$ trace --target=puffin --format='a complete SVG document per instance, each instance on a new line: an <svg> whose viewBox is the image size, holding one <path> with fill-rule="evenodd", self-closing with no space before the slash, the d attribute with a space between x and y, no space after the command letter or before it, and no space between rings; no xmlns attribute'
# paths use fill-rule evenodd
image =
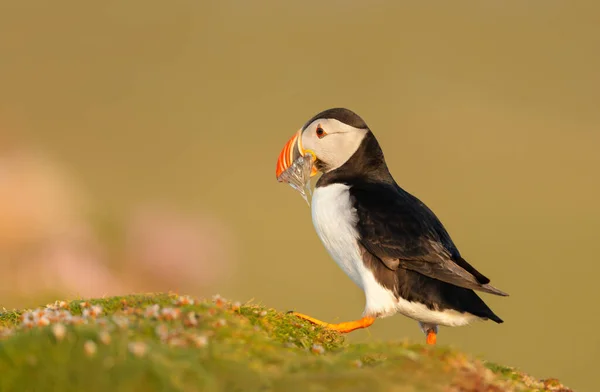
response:
<svg viewBox="0 0 600 392"><path fill-rule="evenodd" d="M426 338L426 344L436 345L438 326L465 326L475 321L489 320L499 323L503 322L478 295L476 291L502 296L509 295L492 286L489 279L463 258L448 232L433 211L420 200L399 186L390 172L380 145L372 131L360 116L347 108L332 108L316 114L286 143L279 156L276 167L277 180L299 158L312 153L310 177L321 173L314 188L310 205L313 225L319 238L331 257L355 284L364 291L365 307L361 318L348 322L328 323L298 312L292 314L311 323L344 333L371 326L375 320L399 313L417 321Z"/></svg>

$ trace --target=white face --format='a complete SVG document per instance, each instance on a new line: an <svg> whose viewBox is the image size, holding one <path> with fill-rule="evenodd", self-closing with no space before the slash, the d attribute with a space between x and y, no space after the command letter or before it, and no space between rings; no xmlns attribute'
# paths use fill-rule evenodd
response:
<svg viewBox="0 0 600 392"><path fill-rule="evenodd" d="M357 150L368 131L367 129L356 128L334 119L318 119L313 122L303 131L301 142L304 150L312 152L323 165L322 171L328 172L336 169L343 165Z"/></svg>

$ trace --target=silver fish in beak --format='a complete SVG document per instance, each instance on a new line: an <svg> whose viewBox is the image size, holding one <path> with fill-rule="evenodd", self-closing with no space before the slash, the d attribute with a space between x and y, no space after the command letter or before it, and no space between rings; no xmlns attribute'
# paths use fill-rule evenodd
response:
<svg viewBox="0 0 600 392"><path fill-rule="evenodd" d="M309 195L311 197L310 178L317 174L317 170L315 166L315 158L312 152L302 149L301 134L302 130L300 130L286 143L279 156L276 167L276 174L277 180L288 184L294 189L299 192L310 207Z"/></svg>

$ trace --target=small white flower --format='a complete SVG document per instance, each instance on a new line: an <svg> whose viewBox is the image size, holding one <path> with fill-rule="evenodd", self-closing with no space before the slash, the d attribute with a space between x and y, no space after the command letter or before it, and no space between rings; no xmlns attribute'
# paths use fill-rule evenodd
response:
<svg viewBox="0 0 600 392"><path fill-rule="evenodd" d="M84 350L86 355L91 357L95 355L97 351L97 347L96 343L90 340L87 340L84 344Z"/></svg>
<svg viewBox="0 0 600 392"><path fill-rule="evenodd" d="M32 328L36 323L34 319L33 313L29 312L28 312L21 314L22 326L23 326L27 328Z"/></svg>
<svg viewBox="0 0 600 392"><path fill-rule="evenodd" d="M161 314L162 317L166 320L173 320L178 319L181 311L177 308L163 308Z"/></svg>
<svg viewBox="0 0 600 392"><path fill-rule="evenodd" d="M224 327L227 323L225 319L219 319L215 324L216 327Z"/></svg>
<svg viewBox="0 0 600 392"><path fill-rule="evenodd" d="M90 308L90 316L95 317L97 317L101 315L103 311L103 309L102 307L98 305L95 305Z"/></svg>
<svg viewBox="0 0 600 392"><path fill-rule="evenodd" d="M189 326L197 326L198 322L195 312L188 312L184 320L184 325Z"/></svg>
<svg viewBox="0 0 600 392"><path fill-rule="evenodd" d="M57 323L52 326L52 332L58 341L62 341L64 338L66 334L66 329L65 325L61 323Z"/></svg>
<svg viewBox="0 0 600 392"><path fill-rule="evenodd" d="M169 332L168 327L164 324L160 324L155 328L155 332L158 337L162 340L166 340L168 338Z"/></svg>
<svg viewBox="0 0 600 392"><path fill-rule="evenodd" d="M362 361L358 360L356 360L352 362L352 366L357 368L361 368L363 365Z"/></svg>
<svg viewBox="0 0 600 392"><path fill-rule="evenodd" d="M40 326L48 326L50 324L50 320L45 316L41 316L37 321L37 325Z"/></svg>
<svg viewBox="0 0 600 392"><path fill-rule="evenodd" d="M132 342L128 344L128 348L131 353L137 357L142 357L146 355L147 349L147 345L143 342Z"/></svg>
<svg viewBox="0 0 600 392"><path fill-rule="evenodd" d="M196 347L201 348L206 347L208 344L208 337L203 335L194 335L190 337L190 338L195 345Z"/></svg>
<svg viewBox="0 0 600 392"><path fill-rule="evenodd" d="M322 354L325 352L325 348L321 345L317 344L313 344L311 348L311 352L315 353L316 354Z"/></svg>
<svg viewBox="0 0 600 392"><path fill-rule="evenodd" d="M128 318L121 316L113 316L112 319L113 321L119 328L124 329L128 327L129 326L129 322Z"/></svg>
<svg viewBox="0 0 600 392"><path fill-rule="evenodd" d="M4 338L9 337L13 334L14 330L10 328L0 328L0 339Z"/></svg>
<svg viewBox="0 0 600 392"><path fill-rule="evenodd" d="M173 301L175 305L181 306L188 305L193 305L195 301L189 296L179 296Z"/></svg>
<svg viewBox="0 0 600 392"><path fill-rule="evenodd" d="M104 330L99 333L99 339L102 343L106 345L110 344L111 340L111 337L108 331L107 331Z"/></svg>
<svg viewBox="0 0 600 392"><path fill-rule="evenodd" d="M147 307L146 307L144 316L147 318L158 318L160 309L160 307L158 304L154 304Z"/></svg>
<svg viewBox="0 0 600 392"><path fill-rule="evenodd" d="M72 314L67 310L61 310L57 312L56 315L57 320L62 321L64 321L68 323L71 319L72 318Z"/></svg>
<svg viewBox="0 0 600 392"><path fill-rule="evenodd" d="M217 294L212 297L213 304L214 302L218 307L222 306L226 301L226 300L218 294Z"/></svg>

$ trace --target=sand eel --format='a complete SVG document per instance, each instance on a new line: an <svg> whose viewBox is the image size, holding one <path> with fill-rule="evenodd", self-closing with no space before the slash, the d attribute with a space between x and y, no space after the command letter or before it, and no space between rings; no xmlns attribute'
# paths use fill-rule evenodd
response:
<svg viewBox="0 0 600 392"><path fill-rule="evenodd" d="M372 325L376 319L399 313L418 321L428 344L435 344L438 326L463 326L477 320L492 320L499 324L503 322L473 290L504 296L508 295L489 284L490 280L464 259L441 222L427 206L396 183L389 171L377 139L361 117L348 109L336 108L324 111L311 118L286 144L279 157L276 168L277 178L281 180L282 174L300 157L313 156L310 174L323 173L316 184L311 203L312 220L317 233L326 249L342 270L364 291L366 304L362 318L355 321L332 324L298 313L293 314L314 323L345 333Z"/></svg>

